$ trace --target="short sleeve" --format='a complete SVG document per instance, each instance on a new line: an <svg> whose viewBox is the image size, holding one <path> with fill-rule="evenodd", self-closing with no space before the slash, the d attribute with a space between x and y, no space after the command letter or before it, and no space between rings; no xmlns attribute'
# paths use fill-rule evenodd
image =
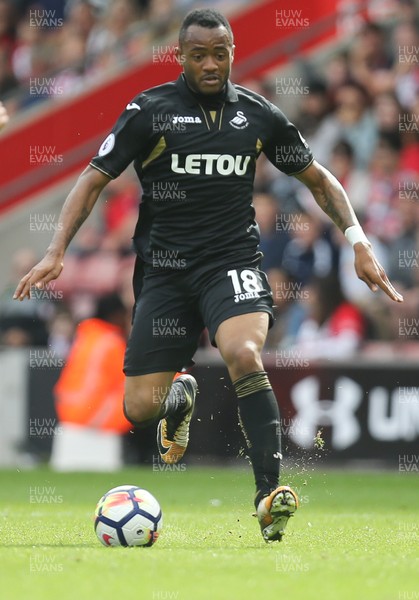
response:
<svg viewBox="0 0 419 600"><path fill-rule="evenodd" d="M113 179L119 176L129 165L135 159L141 158L150 141L150 119L148 115L147 105L148 101L140 96L136 98L131 102L127 104L126 108L120 116L109 134L101 145L96 156L91 160L90 164Z"/></svg>
<svg viewBox="0 0 419 600"><path fill-rule="evenodd" d="M287 175L294 175L306 169L314 160L311 150L299 131L276 106L268 101L267 116L271 123L269 131L269 137L263 145L262 150L273 165Z"/></svg>

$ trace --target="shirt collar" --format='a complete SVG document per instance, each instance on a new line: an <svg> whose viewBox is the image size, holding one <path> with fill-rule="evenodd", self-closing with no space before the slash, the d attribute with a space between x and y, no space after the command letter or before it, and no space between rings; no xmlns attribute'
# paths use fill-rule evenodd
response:
<svg viewBox="0 0 419 600"><path fill-rule="evenodd" d="M178 78L175 85L176 85L178 91L186 105L190 106L194 106L200 103L197 98L190 89L187 84L183 72ZM225 101L233 103L238 101L238 97L237 92L233 84L228 80L226 85L227 87L225 98ZM210 96L207 97L210 99Z"/></svg>

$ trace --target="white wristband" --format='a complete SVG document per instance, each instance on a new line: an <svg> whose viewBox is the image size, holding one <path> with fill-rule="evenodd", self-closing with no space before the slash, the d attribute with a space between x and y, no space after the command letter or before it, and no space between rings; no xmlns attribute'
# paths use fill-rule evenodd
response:
<svg viewBox="0 0 419 600"><path fill-rule="evenodd" d="M355 225L347 228L344 234L346 238L352 247L358 242L363 242L371 245L362 228L360 225Z"/></svg>

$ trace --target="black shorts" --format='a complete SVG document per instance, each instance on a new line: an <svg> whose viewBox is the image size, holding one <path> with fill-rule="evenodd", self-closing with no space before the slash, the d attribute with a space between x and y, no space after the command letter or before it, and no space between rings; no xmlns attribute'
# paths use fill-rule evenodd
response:
<svg viewBox="0 0 419 600"><path fill-rule="evenodd" d="M136 300L132 329L127 346L124 364L124 373L128 376L135 376L158 372L179 371L192 363L192 358L196 351L202 332L207 326L212 345L215 345L215 337L218 327L224 320L237 315L255 312L267 312L270 316L270 327L273 323L272 292L265 273L255 266L255 261L247 261L253 266L235 265L212 267L197 267L186 270L155 272L142 266L138 259L134 275L134 288Z"/></svg>

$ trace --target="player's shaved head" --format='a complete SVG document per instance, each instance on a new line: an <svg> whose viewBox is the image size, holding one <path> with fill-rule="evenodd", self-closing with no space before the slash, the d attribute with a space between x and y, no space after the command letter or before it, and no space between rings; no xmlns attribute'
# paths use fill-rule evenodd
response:
<svg viewBox="0 0 419 600"><path fill-rule="evenodd" d="M181 46L185 39L186 32L190 26L195 25L205 28L212 29L220 27L225 27L231 39L231 43L233 43L233 33L229 22L219 11L209 8L204 9L197 9L190 12L186 15L181 25L179 33L179 45Z"/></svg>

